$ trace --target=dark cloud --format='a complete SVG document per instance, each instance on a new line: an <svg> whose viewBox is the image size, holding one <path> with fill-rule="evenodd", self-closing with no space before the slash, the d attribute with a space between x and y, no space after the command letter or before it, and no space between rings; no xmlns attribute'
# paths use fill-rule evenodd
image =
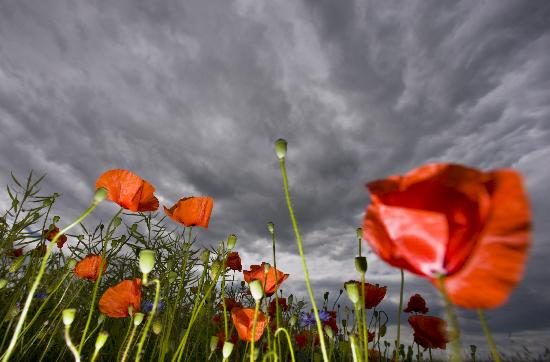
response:
<svg viewBox="0 0 550 362"><path fill-rule="evenodd" d="M245 265L257 263L272 254L265 223L276 223L280 267L294 276L286 282L288 291L306 296L293 232L283 196L281 177L272 142L281 136L289 140L288 167L290 187L315 287L335 294L345 280L356 278L352 261L356 251L355 228L361 225L364 209L370 200L363 184L370 180L404 172L422 163L438 161L465 163L479 168L515 167L524 174L532 203L535 230L531 258L523 284L514 292L506 306L489 314L496 333L529 336L536 331L547 337L550 321L540 316L550 304L550 295L545 287L550 207L550 171L544 166L550 156L549 88L550 76L550 3L539 1L448 2L350 1L258 2L246 0L232 1L135 1L74 3L54 0L38 2L9 0L0 2L0 150L1 184L9 183L9 169L23 178L30 169L48 174L43 190L64 193L57 212L67 220L81 211L90 200L95 179L106 169L117 167L131 169L155 185L162 204L170 205L186 194L212 195L216 201L210 229L198 235L203 244L215 243L230 233L237 233ZM369 277L388 284L390 298L385 305L394 316L399 274L370 255ZM411 277L406 292L418 291L437 299L430 283ZM481 333L473 315L464 314L470 338L478 338ZM102 205L97 214L106 220L114 208ZM2 195L0 205L7 205L7 195Z"/></svg>

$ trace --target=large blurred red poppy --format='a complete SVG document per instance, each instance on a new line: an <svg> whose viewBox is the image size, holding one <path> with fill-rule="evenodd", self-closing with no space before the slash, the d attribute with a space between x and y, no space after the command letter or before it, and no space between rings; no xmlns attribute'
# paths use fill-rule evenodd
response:
<svg viewBox="0 0 550 362"><path fill-rule="evenodd" d="M264 293L268 296L273 295L278 288L289 276L289 274L286 274L271 266L269 268L267 275L265 273L265 267L266 263L264 262L260 265L251 265L249 271L245 270L243 271L245 282L249 283L253 280L258 280L261 282L264 289Z"/></svg>
<svg viewBox="0 0 550 362"><path fill-rule="evenodd" d="M419 294L414 294L410 299L407 306L403 311L407 313L417 313L426 314L429 310L430 309L426 307L426 302L423 297Z"/></svg>
<svg viewBox="0 0 550 362"><path fill-rule="evenodd" d="M55 225L50 225L49 229L44 231L45 236L48 241L52 241L60 231L59 228L54 226ZM58 247L58 248L62 248L64 244L67 240L67 236L63 234L57 239L56 243Z"/></svg>
<svg viewBox="0 0 550 362"><path fill-rule="evenodd" d="M121 169L115 169L104 172L96 181L96 189L105 188L108 192L107 199L111 200L126 209L134 212L139 211L156 211L159 206L158 200L154 195L155 188L149 183L130 171Z"/></svg>
<svg viewBox="0 0 550 362"><path fill-rule="evenodd" d="M139 312L141 305L141 279L138 278L133 280L125 280L114 286L107 289L102 296L99 302L99 308L100 312L110 317L118 318L127 317L129 316L128 306L133 306L133 312Z"/></svg>
<svg viewBox="0 0 550 362"><path fill-rule="evenodd" d="M444 275L446 288L453 303L468 308L492 308L501 305L522 276L530 242L530 213L527 199L520 175L512 170L499 170L484 172L456 164L428 164L412 171L404 176L392 176L386 179L372 182L367 185L371 193L372 202L367 209L363 227L364 237L379 256L391 265L428 278L439 288L437 276Z"/></svg>
<svg viewBox="0 0 550 362"><path fill-rule="evenodd" d="M236 307L231 310L231 314L233 322L237 330L240 339L246 341L252 341L252 333L254 316L255 310L252 308L240 308ZM255 329L255 336L254 341L258 341L262 336L267 323L267 318L263 313L259 311L257 317Z"/></svg>
<svg viewBox="0 0 550 362"><path fill-rule="evenodd" d="M235 271L242 271L242 268L241 259L238 252L229 252L226 259L225 266L225 267Z"/></svg>
<svg viewBox="0 0 550 362"><path fill-rule="evenodd" d="M75 275L82 279L86 279L94 281L98 278L99 274L100 265L102 260L102 257L98 255L89 255L77 263L73 271ZM104 260L102 264L103 274L106 268L106 263Z"/></svg>
<svg viewBox="0 0 550 362"><path fill-rule="evenodd" d="M165 205L164 208L165 213L173 220L187 227L192 226L199 226L207 229L209 222L213 206L213 199L210 197L187 197L181 199L169 209Z"/></svg>
<svg viewBox="0 0 550 362"><path fill-rule="evenodd" d="M424 348L435 348L446 349L446 345L450 340L447 331L447 324L443 319L431 316L415 315L409 317L408 320L414 331L413 335L414 337L414 341Z"/></svg>

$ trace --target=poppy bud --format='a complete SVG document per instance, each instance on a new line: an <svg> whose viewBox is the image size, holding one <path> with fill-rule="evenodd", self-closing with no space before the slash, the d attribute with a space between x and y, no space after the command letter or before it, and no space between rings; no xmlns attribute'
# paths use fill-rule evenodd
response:
<svg viewBox="0 0 550 362"><path fill-rule="evenodd" d="M334 338L334 334L332 328L328 325L324 325L324 330L327 335L330 339Z"/></svg>
<svg viewBox="0 0 550 362"><path fill-rule="evenodd" d="M94 195L94 204L96 204L96 205L103 201L108 195L108 193L107 189L103 188L98 188L100 189L97 189Z"/></svg>
<svg viewBox="0 0 550 362"><path fill-rule="evenodd" d="M100 314L99 318L98 316L98 322L97 320L98 325L104 322L106 318L107 317L103 314Z"/></svg>
<svg viewBox="0 0 550 362"><path fill-rule="evenodd" d="M53 224L55 224L60 221L60 216L57 216L57 215L53 217Z"/></svg>
<svg viewBox="0 0 550 362"><path fill-rule="evenodd" d="M10 320L14 318L19 314L20 310L18 305L14 305L16 306L11 307L7 314L8 320Z"/></svg>
<svg viewBox="0 0 550 362"><path fill-rule="evenodd" d="M355 266L357 271L362 274L365 274L367 271L368 266L366 257L360 256L359 257L355 257Z"/></svg>
<svg viewBox="0 0 550 362"><path fill-rule="evenodd" d="M74 320L76 311L76 309L72 308L68 309L63 310L62 316L64 325L66 326L70 326Z"/></svg>
<svg viewBox="0 0 550 362"><path fill-rule="evenodd" d="M128 307L128 315L131 316L133 315L133 309L134 309L132 304L131 303Z"/></svg>
<svg viewBox="0 0 550 362"><path fill-rule="evenodd" d="M155 320L153 323L153 332L155 335L159 335L162 329L162 322L159 320Z"/></svg>
<svg viewBox="0 0 550 362"><path fill-rule="evenodd" d="M249 284L249 286L251 293L253 297L256 301L260 301L262 298L264 293L263 292L263 288L261 282L258 280L252 280Z"/></svg>
<svg viewBox="0 0 550 362"><path fill-rule="evenodd" d="M274 234L274 226L273 222L268 222L267 227L268 231L272 234Z"/></svg>
<svg viewBox="0 0 550 362"><path fill-rule="evenodd" d="M69 270L73 270L75 267L77 263L77 261L73 258L69 258L67 262L67 267Z"/></svg>
<svg viewBox="0 0 550 362"><path fill-rule="evenodd" d="M175 281L177 277L177 273L173 271L172 271L168 273L168 280L170 284L174 282Z"/></svg>
<svg viewBox="0 0 550 362"><path fill-rule="evenodd" d="M237 236L234 234L230 234L227 241L227 246L228 250L232 250L235 246L237 241Z"/></svg>
<svg viewBox="0 0 550 362"><path fill-rule="evenodd" d="M113 225L115 229L121 224L121 218L117 216L113 220Z"/></svg>
<svg viewBox="0 0 550 362"><path fill-rule="evenodd" d="M353 304L357 304L359 301L359 289L357 283L351 282L353 283L346 283L345 286L346 291L349 298Z"/></svg>
<svg viewBox="0 0 550 362"><path fill-rule="evenodd" d="M223 346L222 353L224 359L228 359L232 352L234 344L230 342L226 341L225 341Z"/></svg>
<svg viewBox="0 0 550 362"><path fill-rule="evenodd" d="M380 337L384 337L387 331L387 328L385 323L384 325L382 325L379 329L379 335Z"/></svg>
<svg viewBox="0 0 550 362"><path fill-rule="evenodd" d="M329 292L327 292L329 291L325 292L323 297L325 301L327 301L329 296Z"/></svg>
<svg viewBox="0 0 550 362"><path fill-rule="evenodd" d="M7 285L8 281L5 279L0 279L0 289L2 289Z"/></svg>
<svg viewBox="0 0 550 362"><path fill-rule="evenodd" d="M142 322L144 318L145 314L139 312L135 314L133 323L135 327L136 326L139 326Z"/></svg>
<svg viewBox="0 0 550 362"><path fill-rule="evenodd" d="M26 256L22 255L20 256L14 260L9 269L9 273L13 273L18 270L21 266Z"/></svg>
<svg viewBox="0 0 550 362"><path fill-rule="evenodd" d="M146 283L147 275L153 270L155 263L155 253L153 250L143 249L145 250L141 250L139 257L139 263L140 269L143 274L143 281L144 285Z"/></svg>
<svg viewBox="0 0 550 362"><path fill-rule="evenodd" d="M347 326L347 321L346 319L342 319L342 320L341 322L344 329L345 330Z"/></svg>
<svg viewBox="0 0 550 362"><path fill-rule="evenodd" d="M293 294L290 294L287 299L287 303L289 307L291 307L293 302Z"/></svg>
<svg viewBox="0 0 550 362"><path fill-rule="evenodd" d="M283 139L277 139L275 143L275 150L277 155L279 159L284 159L286 155L287 149L287 141Z"/></svg>
<svg viewBox="0 0 550 362"><path fill-rule="evenodd" d="M210 341L210 351L213 352L216 350L219 338L218 336L214 335L212 335Z"/></svg>
<svg viewBox="0 0 550 362"><path fill-rule="evenodd" d="M98 335L95 344L95 350L98 351L103 347L106 342L109 335L106 331L101 331Z"/></svg>
<svg viewBox="0 0 550 362"><path fill-rule="evenodd" d="M210 255L210 251L206 249L201 253L200 257L200 261L201 259L202 263L206 265L208 263Z"/></svg>
<svg viewBox="0 0 550 362"><path fill-rule="evenodd" d="M220 274L222 270L222 265L220 261L218 260L217 260L213 262L211 268L211 275L212 279L217 279L217 278Z"/></svg>
<svg viewBox="0 0 550 362"><path fill-rule="evenodd" d="M292 315L292 317L291 317L289 322L292 327L296 324L297 320L297 316L296 315Z"/></svg>
<svg viewBox="0 0 550 362"><path fill-rule="evenodd" d="M357 237L358 240L362 240L363 231L364 230L360 227L356 229L356 233Z"/></svg>

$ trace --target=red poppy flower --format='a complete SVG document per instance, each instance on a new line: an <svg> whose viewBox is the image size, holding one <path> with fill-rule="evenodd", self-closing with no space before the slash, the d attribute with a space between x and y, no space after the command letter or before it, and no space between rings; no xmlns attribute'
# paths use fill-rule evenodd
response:
<svg viewBox="0 0 550 362"><path fill-rule="evenodd" d="M367 209L363 227L364 237L379 256L391 265L428 278L439 288L437 276L443 273L447 291L453 303L468 308L492 308L501 305L522 276L530 242L530 215L528 203L520 175L512 170L498 170L486 172L454 164L429 164L414 170L404 176L392 176L384 180L372 182L367 185L371 193L372 203Z"/></svg>
<svg viewBox="0 0 550 362"><path fill-rule="evenodd" d="M156 211L159 206L158 200L154 195L155 188L148 182L144 180L135 174L127 170L117 169L113 169L102 174L96 181L96 189L105 188L108 192L108 199L118 204L122 207L133 212L140 211Z"/></svg>
<svg viewBox="0 0 550 362"><path fill-rule="evenodd" d="M410 313L414 312L417 313L426 314L429 310L430 309L426 307L426 302L423 297L419 294L412 295L408 303L407 308L404 309L404 312Z"/></svg>
<svg viewBox="0 0 550 362"><path fill-rule="evenodd" d="M212 318L212 323L214 324L218 324L220 323L222 319L222 315L218 314L215 314Z"/></svg>
<svg viewBox="0 0 550 362"><path fill-rule="evenodd" d="M368 331L368 342L372 342L374 340L375 336L375 332L372 332Z"/></svg>
<svg viewBox="0 0 550 362"><path fill-rule="evenodd" d="M249 271L245 270L243 272L245 281L249 283L253 280L259 280L262 284L266 296L272 296L278 288L282 283L285 280L289 277L289 274L285 274L271 266L266 276L265 271L264 267L266 263L263 261L261 265L251 265Z"/></svg>
<svg viewBox="0 0 550 362"><path fill-rule="evenodd" d="M271 317L275 317L276 313L277 301L278 299L279 308L280 312L284 312L288 310L289 309L289 305L287 303L286 298L273 298L268 307L268 313Z"/></svg>
<svg viewBox="0 0 550 362"><path fill-rule="evenodd" d="M23 248L16 248L18 249L13 249L6 255L13 257L18 257L23 255Z"/></svg>
<svg viewBox="0 0 550 362"><path fill-rule="evenodd" d="M100 265L102 260L102 257L98 255L88 255L82 260L77 263L73 271L75 275L82 279L86 279L94 281L98 278L99 274ZM102 264L103 273L105 272L106 266L105 260Z"/></svg>
<svg viewBox="0 0 550 362"><path fill-rule="evenodd" d="M252 341L252 333L254 316L255 310L252 308L237 308L232 308L231 314L233 322L237 330L240 339L246 341ZM262 336L267 323L267 318L263 313L259 311L257 317L255 332L254 341L258 341Z"/></svg>
<svg viewBox="0 0 550 362"><path fill-rule="evenodd" d="M226 308L227 311L231 311L233 308L237 307L242 308L242 304L234 299L232 298L225 298L225 302ZM218 306L219 309L223 310L223 305L221 302Z"/></svg>
<svg viewBox="0 0 550 362"><path fill-rule="evenodd" d="M218 338L217 349L221 351L225 342L225 331L222 329L221 328L216 334ZM237 335L233 334L231 334L230 340L234 345L238 342L238 338Z"/></svg>
<svg viewBox="0 0 550 362"><path fill-rule="evenodd" d="M187 197L181 199L173 206L169 210L165 205L164 208L165 213L173 220L187 227L192 226L199 226L207 229L209 222L213 206L213 199L210 197Z"/></svg>
<svg viewBox="0 0 550 362"><path fill-rule="evenodd" d="M387 288L386 286L380 288L379 284L372 284L365 282L364 285L364 292L365 308L370 309L374 308L379 305L381 301L382 301L386 294ZM357 283L360 292L362 282L358 281L349 281L344 284L353 283Z"/></svg>
<svg viewBox="0 0 550 362"><path fill-rule="evenodd" d="M300 349L305 347L308 345L311 333L307 330L303 330L302 332L294 336L297 344ZM318 335L315 335L314 346L320 345L319 344L320 340Z"/></svg>
<svg viewBox="0 0 550 362"><path fill-rule="evenodd" d="M225 268L229 268L235 271L242 271L242 268L241 259L238 253L239 252L229 252L227 256L225 264Z"/></svg>
<svg viewBox="0 0 550 362"><path fill-rule="evenodd" d="M137 278L133 280L125 280L114 286L107 289L102 296L99 302L99 308L100 312L110 317L119 318L129 316L128 310L129 306L132 306L134 312L139 312L141 304L141 279Z"/></svg>
<svg viewBox="0 0 550 362"><path fill-rule="evenodd" d="M59 228L52 225L51 225L49 229L50 230L45 230L44 233L45 236L48 241L52 241L59 232ZM63 234L57 239L56 243L58 247L58 248L62 248L64 244L67 240L67 236Z"/></svg>
<svg viewBox="0 0 550 362"><path fill-rule="evenodd" d="M413 335L414 337L414 341L424 348L435 348L446 349L446 345L450 340L446 331L447 325L443 319L431 316L415 315L409 317L408 320L414 331Z"/></svg>

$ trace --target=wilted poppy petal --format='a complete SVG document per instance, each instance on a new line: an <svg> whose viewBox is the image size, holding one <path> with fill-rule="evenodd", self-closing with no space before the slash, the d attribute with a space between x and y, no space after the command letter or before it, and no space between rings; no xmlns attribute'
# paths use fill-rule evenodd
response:
<svg viewBox="0 0 550 362"><path fill-rule="evenodd" d="M530 215L528 202L522 184L521 177L517 172L510 170L501 170L490 173L491 179L487 184L491 194L491 208L485 228L476 248L460 272L456 273L445 278L446 287L452 302L460 306L468 308L495 308L504 303L512 290L522 277L528 249L530 244ZM432 282L438 287L437 280Z"/></svg>
<svg viewBox="0 0 550 362"><path fill-rule="evenodd" d="M129 316L128 307L132 306L134 312L139 312L141 305L141 280L140 278L132 280L125 280L114 286L107 289L99 301L99 308L100 312L110 317L118 318L127 317Z"/></svg>

